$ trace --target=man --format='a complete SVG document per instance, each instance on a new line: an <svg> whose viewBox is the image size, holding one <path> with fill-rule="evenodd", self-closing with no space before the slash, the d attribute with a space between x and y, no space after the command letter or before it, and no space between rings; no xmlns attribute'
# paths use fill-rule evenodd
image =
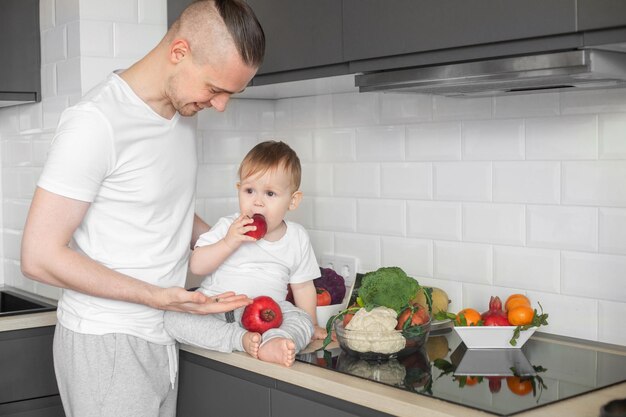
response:
<svg viewBox="0 0 626 417"><path fill-rule="evenodd" d="M194 196L197 166L194 119L188 117L209 106L223 112L231 95L244 89L259 68L264 52L264 34L251 9L242 0L200 0L190 4L156 47L127 70L112 74L77 104L63 113L29 211L22 242L22 273L38 281L64 289L58 307L58 322L54 342L55 372L67 417L110 416L175 416L177 353L173 340L163 329L164 310L205 314L229 311L251 302L246 296L227 293L212 297L183 289L190 245L210 227L194 214Z"/></svg>

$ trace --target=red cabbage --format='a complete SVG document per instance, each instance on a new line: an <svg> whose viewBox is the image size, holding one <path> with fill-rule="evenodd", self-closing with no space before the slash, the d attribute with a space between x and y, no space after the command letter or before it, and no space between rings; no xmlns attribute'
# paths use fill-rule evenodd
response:
<svg viewBox="0 0 626 417"><path fill-rule="evenodd" d="M320 268L321 277L315 279L314 282L315 287L324 288L331 294L331 304L338 304L342 302L346 292L345 282L344 278L332 269L330 268Z"/></svg>

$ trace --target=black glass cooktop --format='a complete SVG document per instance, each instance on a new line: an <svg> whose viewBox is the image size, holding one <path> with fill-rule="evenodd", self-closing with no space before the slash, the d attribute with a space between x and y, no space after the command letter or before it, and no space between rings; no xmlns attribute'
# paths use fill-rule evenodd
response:
<svg viewBox="0 0 626 417"><path fill-rule="evenodd" d="M501 416L508 416L583 394L621 382L626 381L626 348L622 347L536 333L521 349L468 350L454 331L450 328L432 333L423 349L405 357L378 362L368 362L349 355L338 347L329 350L302 354L297 357L298 361L307 363L413 392L417 395L429 396Z"/></svg>

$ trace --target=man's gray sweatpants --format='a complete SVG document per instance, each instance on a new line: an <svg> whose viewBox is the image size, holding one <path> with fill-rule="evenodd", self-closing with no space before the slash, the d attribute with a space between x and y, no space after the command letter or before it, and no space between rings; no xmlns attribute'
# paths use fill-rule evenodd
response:
<svg viewBox="0 0 626 417"><path fill-rule="evenodd" d="M242 338L247 331L241 326L241 318L244 308L234 309L234 322L227 320L227 314L222 313L203 315L166 311L164 322L166 331L179 342L203 348L222 352L243 351ZM303 310L286 301L278 301L283 315L283 322L280 327L266 331L262 336L262 344L273 338L282 337L290 339L295 342L297 353L310 343L314 330L312 320L308 314Z"/></svg>
<svg viewBox="0 0 626 417"><path fill-rule="evenodd" d="M66 417L176 417L176 406L178 377L173 387L171 381L171 368L173 351L177 356L177 351L172 347L154 344L133 336L122 334L91 335L72 332L58 324L55 333L53 346L55 373Z"/></svg>

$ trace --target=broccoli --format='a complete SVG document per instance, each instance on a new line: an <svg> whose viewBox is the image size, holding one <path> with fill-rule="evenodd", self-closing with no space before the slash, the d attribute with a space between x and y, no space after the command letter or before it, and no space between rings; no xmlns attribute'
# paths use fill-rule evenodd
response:
<svg viewBox="0 0 626 417"><path fill-rule="evenodd" d="M361 285L358 291L358 295L363 306L369 310L377 306L382 306L394 309L399 314L403 308L407 306L411 300L415 298L420 288L419 283L414 279L410 277L399 267L382 267L375 271L369 272L363 276Z"/></svg>

